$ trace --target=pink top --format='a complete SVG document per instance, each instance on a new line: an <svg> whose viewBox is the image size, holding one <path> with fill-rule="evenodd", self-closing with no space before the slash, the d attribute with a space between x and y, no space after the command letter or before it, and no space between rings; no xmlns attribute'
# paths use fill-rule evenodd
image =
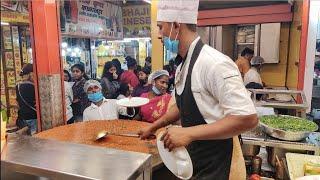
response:
<svg viewBox="0 0 320 180"><path fill-rule="evenodd" d="M149 122L151 123L155 121L165 114L167 110L171 95L170 95L166 93L167 94L165 94L161 96L155 96L154 98L150 99L149 103L143 106L141 106L140 110L140 114L142 118L143 121ZM143 93L141 96L141 97L148 98L148 93Z"/></svg>
<svg viewBox="0 0 320 180"><path fill-rule="evenodd" d="M120 80L122 83L126 83L132 87L135 88L139 83L139 82L138 78L134 72L128 71L124 71L121 75Z"/></svg>

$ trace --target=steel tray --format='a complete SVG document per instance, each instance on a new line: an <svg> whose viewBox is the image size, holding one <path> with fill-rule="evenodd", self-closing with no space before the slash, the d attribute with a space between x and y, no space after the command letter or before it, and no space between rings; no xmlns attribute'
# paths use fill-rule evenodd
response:
<svg viewBox="0 0 320 180"><path fill-rule="evenodd" d="M264 132L270 136L271 136L278 139L290 141L300 141L304 139L309 136L310 133L313 133L310 131L311 132L307 131L295 132L286 131L279 129L274 128L269 126L265 124L260 121L260 126ZM299 118L297 117L285 115L280 115L278 116L283 116L295 118Z"/></svg>

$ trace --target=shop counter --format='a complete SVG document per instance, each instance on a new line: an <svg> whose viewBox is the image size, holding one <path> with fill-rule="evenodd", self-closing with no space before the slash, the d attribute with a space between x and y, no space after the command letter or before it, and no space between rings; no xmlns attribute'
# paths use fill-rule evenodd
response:
<svg viewBox="0 0 320 180"><path fill-rule="evenodd" d="M1 179L17 179L18 174L24 174L25 179L33 179L25 177L37 177L35 179L39 179L39 177L46 179L111 179L115 180L136 179L142 179L147 180L151 179L151 173L152 169L151 162L151 155L143 153L132 152L107 148L96 147L87 145L64 142L53 140L36 138L34 137L14 135L9 135L7 142L1 155Z"/></svg>

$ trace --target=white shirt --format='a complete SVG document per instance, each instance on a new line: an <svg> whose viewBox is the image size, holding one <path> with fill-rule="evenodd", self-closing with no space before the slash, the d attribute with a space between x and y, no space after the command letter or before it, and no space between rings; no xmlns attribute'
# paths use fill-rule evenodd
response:
<svg viewBox="0 0 320 180"><path fill-rule="evenodd" d="M72 85L68 82L64 81L65 95L66 112L66 116L67 120L69 120L73 117L73 113L71 105L73 100L73 96Z"/></svg>
<svg viewBox="0 0 320 180"><path fill-rule="evenodd" d="M243 84L242 78L236 64L227 56L207 45L204 45L194 66L191 78L191 89L197 105L202 115L207 123L212 123L223 118L227 115L249 115L257 113L255 107L248 93ZM181 63L177 69L175 81L175 86L178 96L182 94L185 84L191 57L196 44L201 37L197 37L190 46L187 57L181 70Z"/></svg>
<svg viewBox="0 0 320 180"><path fill-rule="evenodd" d="M110 120L119 119L119 114L126 116L132 117L134 114L131 116L127 114L127 109L126 107L118 106L116 103L117 100L115 99L105 99L104 97L102 104L99 106L98 106L93 103L88 107L84 110L83 115L83 121L94 120Z"/></svg>
<svg viewBox="0 0 320 180"><path fill-rule="evenodd" d="M251 67L248 72L244 75L244 80L243 78L244 84L245 86L251 82L253 82L258 83L262 85L262 81L260 75L255 67Z"/></svg>

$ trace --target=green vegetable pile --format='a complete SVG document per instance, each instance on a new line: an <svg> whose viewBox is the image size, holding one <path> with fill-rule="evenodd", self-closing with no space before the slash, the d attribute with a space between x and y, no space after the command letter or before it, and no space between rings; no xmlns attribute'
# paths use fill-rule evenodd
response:
<svg viewBox="0 0 320 180"><path fill-rule="evenodd" d="M307 131L312 132L317 130L318 128L317 124L311 121L301 118L292 117L286 116L277 116L272 115L268 116L264 116L260 117L260 121L268 126L276 129L280 129L286 131L296 132L303 131Z"/></svg>

